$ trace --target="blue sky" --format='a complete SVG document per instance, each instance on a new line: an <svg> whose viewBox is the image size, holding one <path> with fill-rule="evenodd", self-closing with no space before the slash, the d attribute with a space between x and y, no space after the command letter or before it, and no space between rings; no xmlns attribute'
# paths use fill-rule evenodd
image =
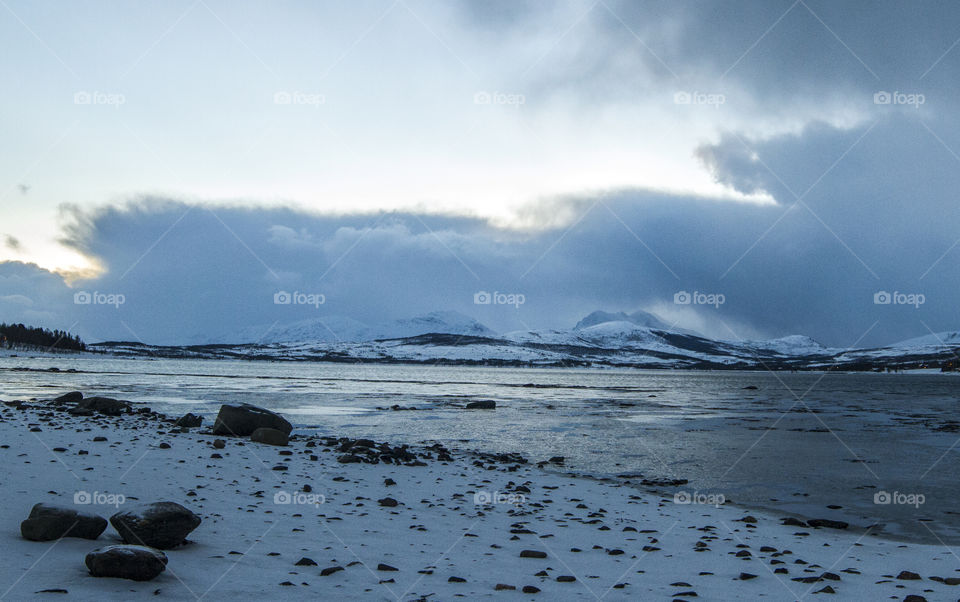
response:
<svg viewBox="0 0 960 602"><path fill-rule="evenodd" d="M657 311L671 322L728 338L809 334L830 345L875 344L956 328L960 210L957 200L960 133L957 122L960 10L949 3L721 2L282 2L4 2L0 3L0 74L8 84L0 102L0 318L74 329L89 338L137 338L161 342L313 315L282 313L269 300L281 288L324 292L328 301L320 311L373 322L442 308L463 311L499 330L569 326L592 309ZM473 306L472 293L487 289L524 293L528 304L512 309ZM72 303L78 290L123 294L127 302L114 310ZM721 308L674 305L673 294L682 290L724 294ZM873 303L880 291L923 294L923 306Z"/></svg>

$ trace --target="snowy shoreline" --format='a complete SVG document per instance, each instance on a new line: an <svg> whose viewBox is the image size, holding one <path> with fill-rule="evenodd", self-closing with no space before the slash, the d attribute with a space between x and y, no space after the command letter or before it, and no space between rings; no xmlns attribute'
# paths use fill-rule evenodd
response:
<svg viewBox="0 0 960 602"><path fill-rule="evenodd" d="M232 599L329 597L364 600L400 600L506 596L530 599L615 599L658 598L714 600L761 596L776 600L798 599L830 587L842 599L903 599L908 594L940 599L960 590L929 577L947 579L958 576L958 561L946 547L903 543L840 530L782 526L777 517L745 510L731 506L681 504L616 483L574 478L541 470L534 464L492 460L454 450L451 462L440 462L428 448L417 450L426 465L341 464L335 447L326 447L323 437L295 435L287 447L275 447L227 437L224 449L215 449L206 427L179 434L158 415L130 413L118 417L72 416L42 401L0 406L0 457L6 468L2 482L7 503L2 530L11 559L0 567L0 598L49 597L41 590L67 590L76 599L128 599L136 597ZM96 541L69 538L45 543L26 541L19 536L19 525L36 502L54 503L110 518L117 506L73 503L80 492L140 502L174 501L202 516L204 522L189 536L190 544L168 551L168 570L146 583L90 577L82 563L85 553L120 540L111 527ZM524 550L544 553L546 558L520 557ZM386 496L398 501L394 508L377 503ZM538 589L540 593L523 594L524 586ZM318 564L296 565L304 557Z"/></svg>

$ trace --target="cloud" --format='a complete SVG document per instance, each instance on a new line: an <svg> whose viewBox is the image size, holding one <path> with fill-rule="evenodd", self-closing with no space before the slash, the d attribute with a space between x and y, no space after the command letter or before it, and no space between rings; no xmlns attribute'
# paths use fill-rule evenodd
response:
<svg viewBox="0 0 960 602"><path fill-rule="evenodd" d="M18 251L22 248L19 239L11 235L4 235L4 245L9 249L14 251Z"/></svg>
<svg viewBox="0 0 960 602"><path fill-rule="evenodd" d="M89 339L139 338L151 342L177 343L263 325L337 314L370 323L446 309L462 311L500 331L569 327L589 311L651 309L684 326L729 339L805 333L831 345L871 344L886 343L935 330L957 329L955 308L960 287L956 240L960 225L954 193L960 186L954 158L911 114L893 113L876 123L849 130L823 124L767 140L729 137L702 149L717 177L739 187L774 191L781 203L759 206L633 190L610 191L602 195L543 201L536 211L565 217L541 229L500 228L483 219L408 212L330 215L285 208L231 204L209 205L150 196L95 209L65 208L64 243L92 257L105 271L67 287L58 275L21 263L0 264L0 295L26 297L33 305L7 300L1 307L12 316L33 316L52 328L72 325ZM873 294L880 290L923 293L928 301L918 309L873 304ZM475 291L522 293L527 301L520 309L473 305ZM277 291L324 294L326 303L318 307L273 304ZM724 296L722 306L673 306L674 295L681 291ZM73 303L76 291L124 296L123 305ZM926 124L948 138L956 130L948 118Z"/></svg>

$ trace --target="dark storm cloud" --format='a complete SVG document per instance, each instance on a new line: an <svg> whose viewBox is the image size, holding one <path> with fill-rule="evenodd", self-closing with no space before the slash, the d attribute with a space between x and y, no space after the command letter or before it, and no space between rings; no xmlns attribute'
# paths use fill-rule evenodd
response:
<svg viewBox="0 0 960 602"><path fill-rule="evenodd" d="M775 191L782 203L762 206L626 191L553 203L554 212L572 215L565 225L543 230L500 230L481 220L401 213L327 216L279 208L229 206L209 207L153 198L91 211L73 210L64 234L65 243L97 259L108 270L104 276L66 288L51 286L53 275L22 264L5 264L1 270L7 307L50 313L93 338L140 338L152 342L178 342L200 335L236 331L253 324L284 323L321 315L343 315L370 323L443 309L459 310L499 330L569 326L592 309L630 310L642 307L673 311L673 294L681 290L724 294L727 303L718 309L699 308L713 335L746 336L739 325L774 336L803 332L838 347L852 344L877 323L863 344L879 344L958 326L955 309L960 288L956 241L960 227L955 191L960 189L958 162L913 115L894 111L876 123L849 130L813 125L797 135L762 141L728 137L700 153L711 157L716 176L733 184ZM473 294L479 290L523 293L528 301L520 310L473 305ZM918 309L873 304L873 295L880 290L923 293L928 301ZM272 296L279 290L323 293L327 302L319 308L275 305ZM124 295L125 303L117 307L72 304L72 293L78 290ZM932 120L928 127L953 133L950 120Z"/></svg>

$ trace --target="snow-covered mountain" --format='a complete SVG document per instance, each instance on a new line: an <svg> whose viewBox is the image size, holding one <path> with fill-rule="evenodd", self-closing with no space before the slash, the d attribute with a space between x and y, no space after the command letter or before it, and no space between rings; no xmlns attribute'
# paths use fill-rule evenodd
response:
<svg viewBox="0 0 960 602"><path fill-rule="evenodd" d="M283 325L263 325L245 328L235 333L221 335L205 343L237 344L311 343L335 342L352 343L388 339L406 338L433 333L496 337L496 333L474 319L455 311L436 311L422 316L379 323L371 326L346 316L328 316L299 321Z"/></svg>
<svg viewBox="0 0 960 602"><path fill-rule="evenodd" d="M954 345L960 345L960 331L947 331L909 339L894 344L889 347L895 348L913 348L929 346Z"/></svg>
<svg viewBox="0 0 960 602"><path fill-rule="evenodd" d="M631 313L594 311L569 329L515 331L500 335L474 319L454 311L442 311L411 318L368 325L347 317L330 316L281 325L253 327L224 337L218 346L208 344L183 347L159 347L128 343L109 343L92 346L96 350L156 356L369 362L413 362L542 366L547 365L599 365L662 368L831 369L877 370L886 368L955 366L960 346L960 332L949 332L917 338L883 348L844 350L828 348L807 336L793 335L771 340L749 341L714 340L692 331L672 328L654 314L641 311Z"/></svg>

